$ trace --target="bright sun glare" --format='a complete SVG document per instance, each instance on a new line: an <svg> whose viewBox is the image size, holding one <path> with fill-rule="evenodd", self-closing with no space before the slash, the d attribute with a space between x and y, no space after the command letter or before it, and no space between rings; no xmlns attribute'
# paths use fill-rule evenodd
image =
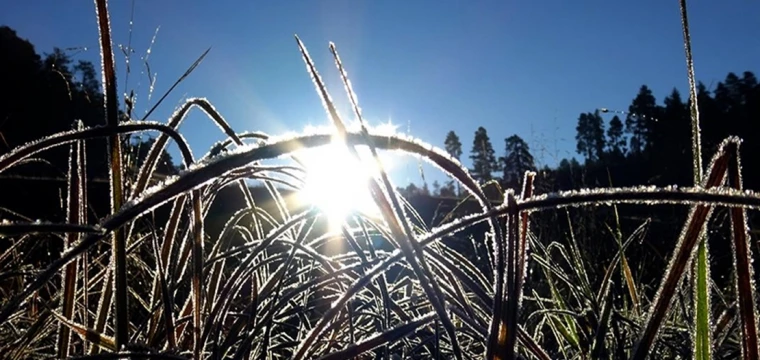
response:
<svg viewBox="0 0 760 360"><path fill-rule="evenodd" d="M316 205L328 219L331 227L340 225L351 213L356 211L372 215L379 215L379 211L370 194L369 185L372 178L378 175L378 169L375 161L364 146L356 148L360 155L360 160L356 159L342 143L332 143L328 145L299 152L298 157L302 161L306 171L304 182L304 186L300 192L301 199L306 203ZM389 124L370 131L374 133L380 133L395 132L395 127ZM388 171L392 165L390 158L381 153L380 158L384 169ZM307 128L307 133L312 132L313 128Z"/></svg>

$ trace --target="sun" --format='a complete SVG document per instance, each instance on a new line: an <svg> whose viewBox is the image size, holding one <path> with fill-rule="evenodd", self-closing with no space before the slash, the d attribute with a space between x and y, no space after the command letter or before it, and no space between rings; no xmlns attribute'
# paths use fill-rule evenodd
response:
<svg viewBox="0 0 760 360"><path fill-rule="evenodd" d="M356 209L360 211L373 210L374 203L369 192L368 183L371 179L371 174L364 163L358 160L350 154L344 145L335 142L325 146L312 149L299 156L305 167L304 186L301 190L301 194L306 202L318 206L331 220L340 221Z"/></svg>
<svg viewBox="0 0 760 360"><path fill-rule="evenodd" d="M365 147L358 147L359 159L352 155L344 144L337 142L333 142L325 146L299 151L297 155L305 169L303 186L299 192L299 198L304 203L317 206L327 218L332 229L336 229L353 213L358 212L374 216L379 214L379 210L370 193L370 182L380 174L377 163ZM384 170L388 171L392 163L390 158L381 153L380 158Z"/></svg>

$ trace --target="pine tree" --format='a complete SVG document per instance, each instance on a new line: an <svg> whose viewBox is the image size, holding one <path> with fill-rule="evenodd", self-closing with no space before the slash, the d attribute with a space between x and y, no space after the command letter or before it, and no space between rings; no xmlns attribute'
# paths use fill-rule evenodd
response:
<svg viewBox="0 0 760 360"><path fill-rule="evenodd" d="M633 154L638 155L645 151L645 147L649 145L650 137L651 139L653 122L658 118L658 108L656 104L656 100L651 91L646 85L642 85L637 95L629 107L625 123L627 132L631 134L629 150Z"/></svg>
<svg viewBox="0 0 760 360"><path fill-rule="evenodd" d="M460 160L462 152L462 145L458 136L454 131L449 131L445 139L444 144L446 152L455 159Z"/></svg>
<svg viewBox="0 0 760 360"><path fill-rule="evenodd" d="M503 171L503 181L505 186L518 190L522 179L526 171L535 171L534 159L530 151L528 144L516 134L505 139L505 156L500 159Z"/></svg>
<svg viewBox="0 0 760 360"><path fill-rule="evenodd" d="M495 155L495 152L488 136L485 128L479 127L475 133L470 158L472 161L472 166L470 172L474 179L482 183L484 183L493 179L492 173L499 170Z"/></svg>
<svg viewBox="0 0 760 360"><path fill-rule="evenodd" d="M455 159L460 160L462 152L462 145L458 136L454 131L449 131L445 139L444 144L446 152ZM449 180L444 186L447 190L451 190L457 197L461 192L459 184L453 180ZM448 196L454 196L453 194Z"/></svg>
<svg viewBox="0 0 760 360"><path fill-rule="evenodd" d="M618 116L614 116L610 121L608 130L607 131L607 150L613 157L617 159L622 158L626 151L626 141L623 135L623 124L621 120Z"/></svg>
<svg viewBox="0 0 760 360"><path fill-rule="evenodd" d="M604 155L605 145L603 119L597 110L593 113L586 113L579 115L578 124L576 128L577 133L576 135L577 145L576 150L579 154L584 155L587 162L591 162L598 161Z"/></svg>

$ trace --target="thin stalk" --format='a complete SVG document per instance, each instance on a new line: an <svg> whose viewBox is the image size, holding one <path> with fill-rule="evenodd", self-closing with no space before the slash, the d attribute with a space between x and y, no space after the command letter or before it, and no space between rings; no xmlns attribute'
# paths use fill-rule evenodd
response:
<svg viewBox="0 0 760 360"><path fill-rule="evenodd" d="M736 290L741 324L742 358L748 360L758 360L760 356L760 351L758 347L757 315L754 296L756 292L753 280L752 256L747 229L747 218L746 211L739 207L730 208L731 216L734 264L736 273ZM743 187L741 172L741 167L738 143L733 143L729 151L735 155L730 158L728 166L728 182L730 186L737 190L741 191Z"/></svg>
<svg viewBox="0 0 760 360"><path fill-rule="evenodd" d="M81 223L81 216L80 201L82 196L81 191L80 181L82 173L82 167L79 162L80 156L80 142L72 144L70 151L68 182L68 201L67 222L73 224L77 225ZM74 309L77 278L77 261L73 261L66 266L63 278L63 297L62 316L66 319L71 321L74 313ZM62 324L59 325L58 350L58 354L59 358L65 358L69 356L70 339L70 328ZM78 233L67 233L65 238L64 251L80 238Z"/></svg>
<svg viewBox="0 0 760 360"><path fill-rule="evenodd" d="M126 264L126 237L123 229L115 229L112 238L112 246L113 256L111 260L114 264L115 312L115 341L117 349L121 349L129 339L128 292ZM115 72L109 18L106 0L95 0L96 12L99 26L105 113L107 126L118 126L118 108ZM122 205L123 191L121 155L121 143L119 135L115 134L108 137L108 151L110 159L110 165L109 169L111 184L111 213L115 213Z"/></svg>
<svg viewBox="0 0 760 360"><path fill-rule="evenodd" d="M706 236L701 235L699 240L697 260L695 265L696 279L695 289L696 293L695 311L696 317L696 324L694 336L695 359L711 359L711 343L710 315L709 264ZM688 19L687 12L686 0L679 0L680 13L681 17L690 96L690 109L692 140L693 180L695 185L700 184L702 177L701 146L699 116L697 95Z"/></svg>

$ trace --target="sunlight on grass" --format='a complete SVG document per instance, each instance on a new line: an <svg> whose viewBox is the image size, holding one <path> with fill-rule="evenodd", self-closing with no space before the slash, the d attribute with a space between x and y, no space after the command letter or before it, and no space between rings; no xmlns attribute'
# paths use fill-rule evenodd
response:
<svg viewBox="0 0 760 360"><path fill-rule="evenodd" d="M644 179L678 179L682 170L660 172L660 165L687 161L668 153L685 147L663 146L645 133L640 151L623 150L631 130L617 118L617 136L584 159L536 173L533 164L518 172L518 162L534 163L526 143L521 157L506 138L505 177L493 177L494 168L468 170L460 164L461 142L451 130L443 149L397 132L391 121L364 130L357 121L345 125L301 40L294 36L332 126L307 126L304 132L278 135L234 129L206 98L190 98L164 123L117 119L116 76L106 0L95 0L101 45L104 92L80 90L91 81L59 85L90 63L81 61L70 73L63 59L52 74L28 56L31 68L39 68L30 95L40 89L39 108L70 101L76 113L93 114L70 130L47 135L0 154L0 177L14 176L13 167L34 161L62 169L66 178L0 189L0 197L15 195L12 208L0 208L0 358L135 358L202 359L235 358L343 359L364 358L606 359L735 358L760 360L755 280L750 215L760 209L760 193L746 189L741 166L741 138L731 136L720 142L707 166L703 168L700 123L685 0L680 1L690 88L689 105L674 93L661 108L644 85L632 106L676 120L691 111L694 187L663 186L648 180L648 185L604 188L599 184L628 175L633 185ZM757 103L760 86L751 72L739 79L732 72L725 83L731 95L703 94L714 110L706 111L706 144L718 144L715 135L735 128L716 125L720 116L750 118L757 112L741 103ZM200 110L228 137L197 159L178 129L192 107ZM329 44L355 117L362 114L334 44ZM435 181L429 194L423 163L447 177L448 198L442 198L442 184ZM424 192L410 186L389 197L369 195L422 179ZM495 205L483 190L492 184L503 185L505 201ZM184 168L175 167L165 148L169 139L179 148ZM151 113L204 57L208 49L147 112ZM473 155L494 152L487 138L474 140ZM639 175L625 169L659 157ZM640 209L656 205L689 208L682 212ZM132 143L145 131L160 132L156 139ZM616 244L606 246L601 224L606 226ZM49 91L49 78L58 86L60 98ZM726 263L729 254L734 262L712 267L710 258ZM591 132L604 134L602 118ZM91 186L107 174L106 186ZM169 179L151 186L157 174ZM641 250L646 243L657 257ZM522 175L522 186L512 180Z"/></svg>

